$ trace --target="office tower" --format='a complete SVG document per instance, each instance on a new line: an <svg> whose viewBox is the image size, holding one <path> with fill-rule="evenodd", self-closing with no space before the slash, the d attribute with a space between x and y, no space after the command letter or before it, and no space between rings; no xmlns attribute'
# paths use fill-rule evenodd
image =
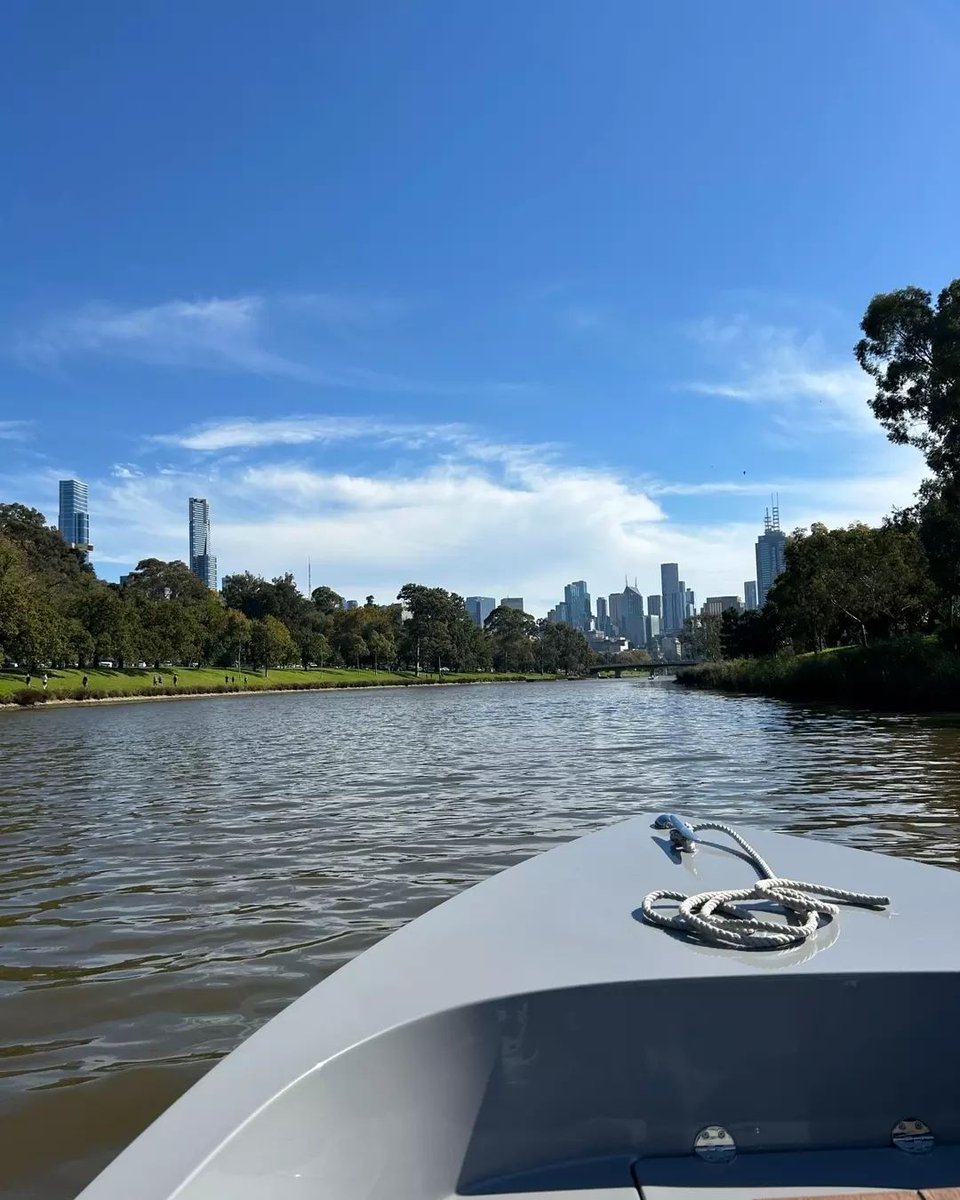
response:
<svg viewBox="0 0 960 1200"><path fill-rule="evenodd" d="M656 595L649 595L647 598L647 610L649 614L658 618L662 617L662 596L658 594Z"/></svg>
<svg viewBox="0 0 960 1200"><path fill-rule="evenodd" d="M660 637L662 632L661 625L661 618L659 614L651 613L645 618L645 624L647 639L647 644Z"/></svg>
<svg viewBox="0 0 960 1200"><path fill-rule="evenodd" d="M608 632L609 618L607 601L603 596L598 596L596 603L596 612L595 623L597 631L603 633Z"/></svg>
<svg viewBox="0 0 960 1200"><path fill-rule="evenodd" d="M626 585L622 594L621 606L622 622L620 629L621 635L627 637L634 649L646 645L646 627L644 617L644 610L643 597L637 586Z"/></svg>
<svg viewBox="0 0 960 1200"><path fill-rule="evenodd" d="M88 496L87 484L74 479L59 481L59 511L58 528L65 542L80 551L85 559L93 548L90 542Z"/></svg>
<svg viewBox="0 0 960 1200"><path fill-rule="evenodd" d="M744 587L745 609L749 611L758 609L757 596L757 585L756 581L744 581Z"/></svg>
<svg viewBox="0 0 960 1200"><path fill-rule="evenodd" d="M217 589L217 559L211 552L211 531L209 505L207 499L190 497L189 502L189 562L191 571L212 590Z"/></svg>
<svg viewBox="0 0 960 1200"><path fill-rule="evenodd" d="M555 618L556 622L561 623L569 624L570 622L568 606L564 601L560 601L555 607L554 611L556 615Z"/></svg>
<svg viewBox="0 0 960 1200"><path fill-rule="evenodd" d="M466 598L465 603L467 613L477 626L483 628L486 620L496 607L496 603L494 597L473 596Z"/></svg>
<svg viewBox="0 0 960 1200"><path fill-rule="evenodd" d="M742 611L743 606L739 596L725 595L726 596L706 597L703 608L703 616L720 616L724 611L733 610L738 613Z"/></svg>
<svg viewBox="0 0 960 1200"><path fill-rule="evenodd" d="M696 616L695 595L693 589L683 589L683 593L685 598L685 605L684 610L685 618L689 619Z"/></svg>
<svg viewBox="0 0 960 1200"><path fill-rule="evenodd" d="M567 608L568 616L567 620L569 624L585 632L589 630L592 616L591 605L591 598L585 581L581 580L566 585L564 589L564 602Z"/></svg>
<svg viewBox="0 0 960 1200"><path fill-rule="evenodd" d="M663 601L662 626L665 633L670 634L682 631L685 617L685 597L683 587L679 579L678 563L663 563L661 567L661 593Z"/></svg>
<svg viewBox="0 0 960 1200"><path fill-rule="evenodd" d="M778 503L774 502L771 509L765 510L764 532L757 540L755 552L756 556L758 604L761 608L765 605L769 591L776 579L785 570L785 550L786 536L781 532Z"/></svg>
<svg viewBox="0 0 960 1200"><path fill-rule="evenodd" d="M506 608L515 609L520 611L524 611L524 602L522 597L504 597L500 599L500 606Z"/></svg>
<svg viewBox="0 0 960 1200"><path fill-rule="evenodd" d="M623 598L622 593L611 593L608 598L608 616L611 632L622 633L623 617Z"/></svg>

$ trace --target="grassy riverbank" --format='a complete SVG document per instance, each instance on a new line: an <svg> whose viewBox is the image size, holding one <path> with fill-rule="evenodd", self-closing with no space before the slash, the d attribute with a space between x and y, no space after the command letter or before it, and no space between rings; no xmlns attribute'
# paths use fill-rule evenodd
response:
<svg viewBox="0 0 960 1200"><path fill-rule="evenodd" d="M842 703L879 709L911 711L960 710L960 654L946 648L935 638L917 636L865 647L845 647L816 654L775 656L704 664L679 671L676 679L681 685L735 692L747 692L795 700Z"/></svg>
<svg viewBox="0 0 960 1200"><path fill-rule="evenodd" d="M30 705L60 700L85 701L137 697L229 694L243 692L289 690L309 690L356 687L525 681L536 681L553 676L495 673L453 674L402 673L368 669L334 668L312 670L278 669L263 673L227 671L213 669L165 668L160 670L132 669L49 670L46 692L42 687L42 672L33 675L30 688L26 687L26 673L0 671L0 704ZM154 687L152 680L159 673L163 684ZM86 674L88 683L84 689L83 680Z"/></svg>

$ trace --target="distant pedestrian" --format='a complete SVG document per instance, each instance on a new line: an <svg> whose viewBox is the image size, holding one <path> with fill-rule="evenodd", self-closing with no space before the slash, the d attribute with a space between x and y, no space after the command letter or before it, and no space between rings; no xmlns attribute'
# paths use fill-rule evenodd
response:
<svg viewBox="0 0 960 1200"><path fill-rule="evenodd" d="M231 681L230 679L231 685L235 684L235 676L232 676L231 674Z"/></svg>
<svg viewBox="0 0 960 1200"><path fill-rule="evenodd" d="M82 685L85 690L88 686L88 677L85 673L82 680Z"/></svg>
<svg viewBox="0 0 960 1200"><path fill-rule="evenodd" d="M243 675L242 680L243 684L246 685L247 683L247 679L246 675Z"/></svg>
<svg viewBox="0 0 960 1200"><path fill-rule="evenodd" d="M224 682L225 684L229 684L229 676L225 674L224 678Z"/></svg>
<svg viewBox="0 0 960 1200"><path fill-rule="evenodd" d="M173 674L173 685L176 686L178 685L178 675L175 671Z"/></svg>
<svg viewBox="0 0 960 1200"><path fill-rule="evenodd" d="M157 685L158 687L158 678L155 672L152 678L152 686L156 687Z"/></svg>
<svg viewBox="0 0 960 1200"><path fill-rule="evenodd" d="M163 678L162 674L158 674L157 678L158 686L162 686L163 684Z"/></svg>
<svg viewBox="0 0 960 1200"><path fill-rule="evenodd" d="M48 676L45 671L42 677L42 682L43 690L46 691L48 686Z"/></svg>
<svg viewBox="0 0 960 1200"><path fill-rule="evenodd" d="M25 677L25 686L29 688L31 684L32 679L32 675L28 672Z"/></svg>

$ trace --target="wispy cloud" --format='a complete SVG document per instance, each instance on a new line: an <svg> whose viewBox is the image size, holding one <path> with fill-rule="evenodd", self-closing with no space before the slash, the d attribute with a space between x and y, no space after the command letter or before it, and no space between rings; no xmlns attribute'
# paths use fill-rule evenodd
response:
<svg viewBox="0 0 960 1200"><path fill-rule="evenodd" d="M19 344L20 353L29 360L46 363L56 362L68 357L87 354L123 357L154 365L236 370L264 374L306 378L309 373L302 365L268 349L263 345L265 304L263 298L255 295L227 299L215 298L194 301L176 300L145 307L125 308L103 305L88 305L76 311L52 317L37 328L22 335Z"/></svg>
<svg viewBox="0 0 960 1200"><path fill-rule="evenodd" d="M462 382L421 379L343 361L342 335L386 326L404 311L403 303L389 298L366 299L319 292L266 297L254 294L232 298L178 299L140 308L93 304L52 316L16 337L14 349L21 361L36 367L54 367L70 359L94 356L132 361L152 366L252 374L338 389L443 396L466 395L509 398L531 391L529 382L487 379ZM329 335L324 346L318 344L317 329ZM296 353L285 348L295 343Z"/></svg>
<svg viewBox="0 0 960 1200"><path fill-rule="evenodd" d="M26 420L0 420L0 439L11 441L25 441L33 436L33 422Z"/></svg>
<svg viewBox="0 0 960 1200"><path fill-rule="evenodd" d="M869 381L855 363L829 353L818 335L803 336L795 329L754 322L739 315L729 319L707 318L689 327L689 334L717 364L715 378L689 380L683 386L687 391L759 405L767 405L776 421L800 435L814 428L863 433L878 430L867 403L870 392Z"/></svg>
<svg viewBox="0 0 960 1200"><path fill-rule="evenodd" d="M225 450L254 449L275 446L326 444L363 438L380 441L396 439L408 445L420 445L424 439L449 439L464 432L462 427L454 425L432 426L336 416L292 416L283 418L260 420L245 418L232 419L198 425L179 432L157 435L152 439L157 443L194 451L213 453Z"/></svg>

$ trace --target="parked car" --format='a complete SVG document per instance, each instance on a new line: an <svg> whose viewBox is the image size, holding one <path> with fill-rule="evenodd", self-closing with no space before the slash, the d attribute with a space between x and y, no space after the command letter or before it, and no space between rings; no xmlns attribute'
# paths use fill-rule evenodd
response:
<svg viewBox="0 0 960 1200"><path fill-rule="evenodd" d="M19 665L17 661L9 659L3 661L3 670L13 670L17 669Z"/></svg>
<svg viewBox="0 0 960 1200"><path fill-rule="evenodd" d="M105 668L112 669L116 667L115 661L111 659L105 659L103 660L99 660L97 664L99 668Z"/></svg>
<svg viewBox="0 0 960 1200"><path fill-rule="evenodd" d="M139 669L145 669L148 665L146 661L139 661L134 665Z"/></svg>

